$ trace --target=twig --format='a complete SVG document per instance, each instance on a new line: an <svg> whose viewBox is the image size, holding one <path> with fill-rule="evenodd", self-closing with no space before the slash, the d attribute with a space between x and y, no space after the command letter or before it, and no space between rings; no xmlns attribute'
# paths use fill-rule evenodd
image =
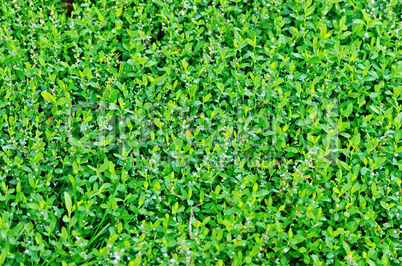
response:
<svg viewBox="0 0 402 266"><path fill-rule="evenodd" d="M201 205L202 205L202 203L195 206L192 206L191 209L190 220L189 225L189 229L190 239L192 239L192 219L194 215L193 214L193 208L197 207Z"/></svg>

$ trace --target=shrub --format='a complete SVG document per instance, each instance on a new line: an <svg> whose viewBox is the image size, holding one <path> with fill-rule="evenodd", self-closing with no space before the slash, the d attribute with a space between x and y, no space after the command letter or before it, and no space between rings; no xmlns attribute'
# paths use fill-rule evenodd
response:
<svg viewBox="0 0 402 266"><path fill-rule="evenodd" d="M0 265L90 265L195 264L240 265L244 264L289 265L384 265L401 263L401 161L398 154L402 154L401 133L402 114L401 7L401 1L223 0L218 1L196 0L174 1L170 0L32 1L2 1L0 16L0 146Z"/></svg>

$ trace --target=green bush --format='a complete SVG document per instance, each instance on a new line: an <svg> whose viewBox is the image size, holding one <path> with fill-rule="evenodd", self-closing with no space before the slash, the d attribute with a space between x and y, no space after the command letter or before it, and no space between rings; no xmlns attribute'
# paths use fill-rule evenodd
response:
<svg viewBox="0 0 402 266"><path fill-rule="evenodd" d="M39 1L1 0L0 20L0 265L142 265L165 264L236 265L253 264L276 265L397 265L401 264L402 162L397 154L402 154L402 108L401 1L330 0L326 1L280 0L188 0L182 1L164 0Z"/></svg>

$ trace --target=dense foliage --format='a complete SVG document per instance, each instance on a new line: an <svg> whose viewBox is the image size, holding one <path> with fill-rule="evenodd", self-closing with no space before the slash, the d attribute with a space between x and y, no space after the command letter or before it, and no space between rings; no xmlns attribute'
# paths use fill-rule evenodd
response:
<svg viewBox="0 0 402 266"><path fill-rule="evenodd" d="M103 0L99 1L1 0L0 27L0 265L141 265L164 264L241 265L245 264L288 265L399 265L402 261L401 222L402 118L402 52L401 31L402 1L330 0L326 1L298 0L183 0Z"/></svg>

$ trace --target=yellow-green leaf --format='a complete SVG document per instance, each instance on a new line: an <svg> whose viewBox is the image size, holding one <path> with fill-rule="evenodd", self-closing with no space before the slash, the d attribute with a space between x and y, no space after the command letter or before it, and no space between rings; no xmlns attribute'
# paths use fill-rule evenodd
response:
<svg viewBox="0 0 402 266"><path fill-rule="evenodd" d="M55 102L55 97L51 94L49 92L43 91L42 90L41 94L44 99L48 102L55 103L56 101Z"/></svg>

